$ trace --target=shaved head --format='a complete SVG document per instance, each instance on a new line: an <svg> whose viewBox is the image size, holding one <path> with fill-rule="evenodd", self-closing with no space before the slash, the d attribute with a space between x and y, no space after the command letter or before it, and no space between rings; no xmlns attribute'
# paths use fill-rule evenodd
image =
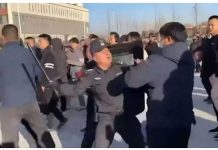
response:
<svg viewBox="0 0 218 150"><path fill-rule="evenodd" d="M18 40L18 30L16 26L12 24L8 24L4 26L3 26L2 30L2 34L5 39L10 40Z"/></svg>

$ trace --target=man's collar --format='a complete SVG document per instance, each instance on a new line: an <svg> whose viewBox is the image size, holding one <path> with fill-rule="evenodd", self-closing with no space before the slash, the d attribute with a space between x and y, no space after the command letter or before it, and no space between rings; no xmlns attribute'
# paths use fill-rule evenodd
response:
<svg viewBox="0 0 218 150"><path fill-rule="evenodd" d="M20 45L18 41L10 41L6 43L5 43L3 47L7 47L9 45Z"/></svg>
<svg viewBox="0 0 218 150"><path fill-rule="evenodd" d="M101 69L97 64L95 68L95 69L99 74L107 72L110 68L111 70L112 65L106 70Z"/></svg>

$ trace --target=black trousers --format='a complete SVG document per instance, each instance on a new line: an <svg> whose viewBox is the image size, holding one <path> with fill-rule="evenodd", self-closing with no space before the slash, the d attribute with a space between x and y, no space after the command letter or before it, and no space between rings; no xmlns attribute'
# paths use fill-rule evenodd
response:
<svg viewBox="0 0 218 150"><path fill-rule="evenodd" d="M203 85L206 90L207 93L210 98L211 96L211 92L212 88L211 84L209 80L209 77L207 76L202 76L201 79Z"/></svg>
<svg viewBox="0 0 218 150"><path fill-rule="evenodd" d="M65 112L67 109L67 101L66 97L62 95L63 96L60 96L61 107L61 111Z"/></svg>
<svg viewBox="0 0 218 150"><path fill-rule="evenodd" d="M41 146L38 142L38 138L36 134L32 129L30 125L27 120L23 119L22 118L21 122L25 127L26 129L31 135L35 141L38 148L42 147Z"/></svg>
<svg viewBox="0 0 218 150"><path fill-rule="evenodd" d="M48 114L53 113L56 118L61 122L63 122L65 120L65 116L64 118L62 111L57 107L57 104L59 99L53 92L53 94L49 103L50 104L44 105L40 105L41 112L45 114Z"/></svg>
<svg viewBox="0 0 218 150"><path fill-rule="evenodd" d="M188 143L191 131L191 125L187 125L189 126L179 127L169 127L165 128L159 127L151 127L147 126L147 136L148 144L149 148L186 148L188 147Z"/></svg>
<svg viewBox="0 0 218 150"><path fill-rule="evenodd" d="M141 131L141 124L137 118L134 114L130 114L124 113L123 114L116 117L115 120L115 130L120 134L124 141L128 144L130 148L143 148L145 147L144 138Z"/></svg>
<svg viewBox="0 0 218 150"><path fill-rule="evenodd" d="M91 92L89 91L87 91L88 96L87 103L87 113L86 124L86 128L83 139L81 144L81 148L91 148L95 139L95 133L97 125L97 122L95 120L95 103L94 98Z"/></svg>
<svg viewBox="0 0 218 150"><path fill-rule="evenodd" d="M202 83L205 88L207 93L210 98L211 98L211 94L212 86L209 80L209 76L201 76ZM215 107L213 103L213 107L217 120L218 123L218 111Z"/></svg>

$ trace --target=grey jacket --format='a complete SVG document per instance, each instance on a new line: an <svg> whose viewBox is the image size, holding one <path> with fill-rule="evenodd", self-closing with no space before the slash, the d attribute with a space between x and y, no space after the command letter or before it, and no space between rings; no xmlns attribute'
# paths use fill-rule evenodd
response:
<svg viewBox="0 0 218 150"><path fill-rule="evenodd" d="M81 79L76 85L63 85L61 89L65 92L63 94L76 96L81 94L85 92L87 88L91 88L91 89L94 94L94 98L98 107L98 112L107 113L112 113L121 112L123 109L123 95L115 96L117 97L110 96L106 89L107 87L108 82L113 79L121 73L122 73L121 66L112 66L111 68L106 71L104 71L97 67L92 68L94 69L89 70L86 76L82 78Z"/></svg>
<svg viewBox="0 0 218 150"><path fill-rule="evenodd" d="M188 46L184 43L179 42L165 47L161 50L161 54L150 55L146 61L134 67L131 67L129 71L127 71L125 75L120 76L110 82L107 88L110 94L116 96L121 93L123 89L127 87L136 88L143 86L147 84L150 86L148 93L148 99L147 106L148 104L147 119L147 126L153 126L160 127L185 126L195 122L193 110L192 93L194 82L194 62L192 58L191 52L188 50Z"/></svg>
<svg viewBox="0 0 218 150"><path fill-rule="evenodd" d="M29 51L25 48L21 47L18 42L10 42L6 44L0 52L0 98L2 101L2 107L18 107L24 105L24 104L36 101L35 83L35 79L36 75L39 79L41 75L40 69L35 62L33 57Z"/></svg>

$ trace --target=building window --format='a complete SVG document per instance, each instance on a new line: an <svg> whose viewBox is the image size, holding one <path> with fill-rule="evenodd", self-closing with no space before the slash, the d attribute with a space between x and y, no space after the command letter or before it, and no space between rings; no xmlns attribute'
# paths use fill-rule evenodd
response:
<svg viewBox="0 0 218 150"><path fill-rule="evenodd" d="M32 10L34 13L34 4L30 4L32 5Z"/></svg>
<svg viewBox="0 0 218 150"><path fill-rule="evenodd" d="M36 13L37 11L37 4L35 2L34 9Z"/></svg>
<svg viewBox="0 0 218 150"><path fill-rule="evenodd" d="M41 5L37 4L38 10L39 13L40 11L40 6Z"/></svg>
<svg viewBox="0 0 218 150"><path fill-rule="evenodd" d="M45 12L47 15L48 12L47 5L45 5Z"/></svg>
<svg viewBox="0 0 218 150"><path fill-rule="evenodd" d="M49 14L51 14L51 8L52 7L48 6Z"/></svg>
<svg viewBox="0 0 218 150"><path fill-rule="evenodd" d="M38 13L42 12L41 11L40 8L41 10L40 4L38 4Z"/></svg>
<svg viewBox="0 0 218 150"><path fill-rule="evenodd" d="M39 4L35 3L35 10L37 13L38 9L38 5Z"/></svg>
<svg viewBox="0 0 218 150"><path fill-rule="evenodd" d="M46 13L48 14L49 13L49 9L47 5L46 6Z"/></svg>
<svg viewBox="0 0 218 150"><path fill-rule="evenodd" d="M43 13L43 6L41 4L41 13Z"/></svg>
<svg viewBox="0 0 218 150"><path fill-rule="evenodd" d="M0 8L7 8L6 3L0 3Z"/></svg>
<svg viewBox="0 0 218 150"><path fill-rule="evenodd" d="M44 4L43 7L43 13L46 13L45 9L46 9Z"/></svg>
<svg viewBox="0 0 218 150"><path fill-rule="evenodd" d="M51 8L51 14L54 15L54 10L52 5Z"/></svg>
<svg viewBox="0 0 218 150"><path fill-rule="evenodd" d="M54 10L52 5L51 7L52 15L54 15Z"/></svg>
<svg viewBox="0 0 218 150"><path fill-rule="evenodd" d="M29 11L31 11L31 4L29 2Z"/></svg>
<svg viewBox="0 0 218 150"><path fill-rule="evenodd" d="M3 16L0 16L0 24L3 24Z"/></svg>
<svg viewBox="0 0 218 150"><path fill-rule="evenodd" d="M48 13L51 14L51 10L49 5L48 8Z"/></svg>

